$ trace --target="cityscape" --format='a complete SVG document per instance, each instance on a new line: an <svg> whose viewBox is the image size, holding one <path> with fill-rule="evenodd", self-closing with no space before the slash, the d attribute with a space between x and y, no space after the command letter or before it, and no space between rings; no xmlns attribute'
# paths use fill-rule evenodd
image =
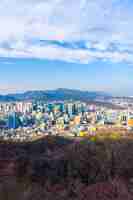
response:
<svg viewBox="0 0 133 200"><path fill-rule="evenodd" d="M0 200L133 200L133 0L0 0Z"/></svg>
<svg viewBox="0 0 133 200"><path fill-rule="evenodd" d="M3 102L0 103L0 138L4 140L23 141L28 141L36 139L40 137L44 137L48 135L55 135L67 137L86 137L90 135L95 135L99 132L108 130L116 132L130 132L132 135L133 127L133 98L119 98L111 97L105 102L111 105L108 108L107 105L102 105L103 100L99 99L99 106L95 101L91 103L87 102L70 100L68 101L55 101L49 102L36 100L32 101Z"/></svg>

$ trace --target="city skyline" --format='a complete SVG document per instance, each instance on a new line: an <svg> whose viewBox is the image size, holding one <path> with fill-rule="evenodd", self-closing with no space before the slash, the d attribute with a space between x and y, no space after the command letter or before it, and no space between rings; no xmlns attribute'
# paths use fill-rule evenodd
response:
<svg viewBox="0 0 133 200"><path fill-rule="evenodd" d="M133 5L131 0L112 0L108 1L104 0L49 0L45 1L41 0L37 1L33 0L19 2L15 0L2 0L0 7L0 27L1 25L0 37L0 94L4 94L32 90L41 90L61 88L68 88L92 91L102 91L120 96L133 96L133 89L132 91L133 79L132 77L133 73L133 38L132 31Z"/></svg>

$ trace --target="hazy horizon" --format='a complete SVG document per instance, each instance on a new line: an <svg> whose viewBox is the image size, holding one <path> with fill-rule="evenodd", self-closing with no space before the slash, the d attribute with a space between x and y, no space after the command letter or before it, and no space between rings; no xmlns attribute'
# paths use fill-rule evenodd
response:
<svg viewBox="0 0 133 200"><path fill-rule="evenodd" d="M77 90L83 92L88 92L92 93L90 92L101 93L106 93L104 94L109 95L113 97L133 97L132 95L121 95L110 93L106 91L98 90L91 90L91 89L89 90L81 88L70 88L70 87L68 88L64 87L66 88L59 87L61 88L35 88L23 90L19 90L11 89L13 90L9 92L3 91L0 92L0 95L6 96L7 95L22 94L27 92L31 92L34 91L32 92L43 91L51 91L55 90L53 91L60 90Z"/></svg>

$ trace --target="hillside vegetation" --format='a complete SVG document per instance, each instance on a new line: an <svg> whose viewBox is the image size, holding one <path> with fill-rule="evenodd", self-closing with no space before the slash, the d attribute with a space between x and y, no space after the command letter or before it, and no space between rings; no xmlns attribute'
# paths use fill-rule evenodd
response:
<svg viewBox="0 0 133 200"><path fill-rule="evenodd" d="M109 199L124 200L132 199L133 195L133 136L128 136L124 138L114 133L113 135L109 134L105 136L94 137L82 139L81 141L66 139L62 137L49 137L29 143L14 143L8 142L4 143L0 143L0 187L0 199L5 200L41 200L45 199L50 200L56 199L58 200L67 199L73 200L96 199L107 200Z"/></svg>

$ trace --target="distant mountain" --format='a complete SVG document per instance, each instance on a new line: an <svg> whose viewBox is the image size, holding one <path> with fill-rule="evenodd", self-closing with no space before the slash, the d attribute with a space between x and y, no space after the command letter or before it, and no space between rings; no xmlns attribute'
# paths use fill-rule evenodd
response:
<svg viewBox="0 0 133 200"><path fill-rule="evenodd" d="M34 100L44 100L48 101L69 100L76 100L89 101L93 101L102 98L102 99L106 99L110 97L110 95L103 92L95 92L83 91L74 89L70 89L60 88L55 90L35 91L28 91L23 93L19 93L6 95L0 95L0 101L8 101L6 102L13 101L17 101Z"/></svg>
<svg viewBox="0 0 133 200"><path fill-rule="evenodd" d="M12 96L8 95L0 95L0 100L1 102L5 102L16 101L16 98Z"/></svg>

